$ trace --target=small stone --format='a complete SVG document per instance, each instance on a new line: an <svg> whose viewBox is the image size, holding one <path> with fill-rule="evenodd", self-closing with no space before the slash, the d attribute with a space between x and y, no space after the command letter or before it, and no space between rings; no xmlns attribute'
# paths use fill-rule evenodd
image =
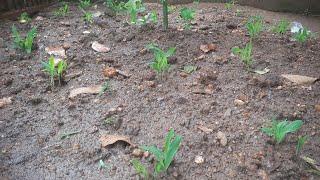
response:
<svg viewBox="0 0 320 180"><path fill-rule="evenodd" d="M205 58L205 55L200 55L200 56L194 59L195 60L197 61L202 60Z"/></svg>
<svg viewBox="0 0 320 180"><path fill-rule="evenodd" d="M104 69L104 73L103 73L105 77L111 78L117 75L117 70L115 68L111 67L107 67Z"/></svg>
<svg viewBox="0 0 320 180"><path fill-rule="evenodd" d="M142 157L144 152L140 149L137 148L133 150L132 155L135 157Z"/></svg>
<svg viewBox="0 0 320 180"><path fill-rule="evenodd" d="M241 106L245 104L245 102L239 99L235 99L234 102L235 105L237 106Z"/></svg>
<svg viewBox="0 0 320 180"><path fill-rule="evenodd" d="M52 55L57 56L61 58L66 58L66 56L65 49L63 47L59 46L53 46L49 47L46 47L45 50L49 55Z"/></svg>
<svg viewBox="0 0 320 180"><path fill-rule="evenodd" d="M226 146L227 144L227 138L225 134L226 133L224 133L220 131L217 133L217 139L221 142L219 143L223 146Z"/></svg>
<svg viewBox="0 0 320 180"><path fill-rule="evenodd" d="M92 44L92 49L96 51L96 52L105 53L110 51L110 48L104 45L99 43L100 42L94 41Z"/></svg>
<svg viewBox="0 0 320 180"><path fill-rule="evenodd" d="M93 17L96 18L101 16L103 14L99 11L98 11L94 13L93 12Z"/></svg>
<svg viewBox="0 0 320 180"><path fill-rule="evenodd" d="M149 87L153 87L151 88L155 87L155 82L153 81L145 81L144 84Z"/></svg>
<svg viewBox="0 0 320 180"><path fill-rule="evenodd" d="M232 115L232 109L230 108L228 108L224 114L224 118L229 117Z"/></svg>
<svg viewBox="0 0 320 180"><path fill-rule="evenodd" d="M83 31L83 34L90 34L90 31Z"/></svg>
<svg viewBox="0 0 320 180"><path fill-rule="evenodd" d="M183 72L179 73L180 76L184 78L185 78L189 75L187 73Z"/></svg>
<svg viewBox="0 0 320 180"><path fill-rule="evenodd" d="M71 44L66 42L63 44L63 48L67 50L68 49L71 47Z"/></svg>
<svg viewBox="0 0 320 180"><path fill-rule="evenodd" d="M194 158L196 159L193 161L197 164L201 164L204 163L204 158L202 156L198 155Z"/></svg>
<svg viewBox="0 0 320 180"><path fill-rule="evenodd" d="M41 16L38 16L34 19L37 21L41 21L45 19Z"/></svg>
<svg viewBox="0 0 320 180"><path fill-rule="evenodd" d="M12 99L11 101L12 97L7 97L9 98L4 98L0 99L0 108L2 108L6 106L7 105L11 104L12 103Z"/></svg>
<svg viewBox="0 0 320 180"><path fill-rule="evenodd" d="M151 154L147 151L146 150L143 154L144 159L145 158L148 158L150 155Z"/></svg>

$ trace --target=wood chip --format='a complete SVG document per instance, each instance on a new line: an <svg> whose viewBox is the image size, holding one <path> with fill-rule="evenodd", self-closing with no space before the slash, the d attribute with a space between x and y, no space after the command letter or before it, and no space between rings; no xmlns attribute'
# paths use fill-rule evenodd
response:
<svg viewBox="0 0 320 180"><path fill-rule="evenodd" d="M213 130L201 125L200 124L197 128L206 133L207 134L211 134L209 133L213 132Z"/></svg>
<svg viewBox="0 0 320 180"><path fill-rule="evenodd" d="M313 83L318 79L316 78L306 76L296 75L286 74L282 74L281 76L298 85L308 84L312 84Z"/></svg>
<svg viewBox="0 0 320 180"><path fill-rule="evenodd" d="M83 87L72 90L70 92L69 98L73 98L77 96L77 95L84 94L96 94L100 93L100 92L102 88L102 86L100 85L96 86L88 87Z"/></svg>

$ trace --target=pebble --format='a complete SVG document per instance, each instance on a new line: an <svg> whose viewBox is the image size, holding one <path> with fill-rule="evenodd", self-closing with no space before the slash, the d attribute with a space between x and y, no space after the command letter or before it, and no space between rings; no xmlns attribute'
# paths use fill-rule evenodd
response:
<svg viewBox="0 0 320 180"><path fill-rule="evenodd" d="M228 141L227 142L227 138L225 134L226 133L224 133L220 131L217 133L217 139L221 142L219 143L223 146L226 146Z"/></svg>
<svg viewBox="0 0 320 180"><path fill-rule="evenodd" d="M234 102L235 105L237 106L241 106L245 104L245 102L239 99L235 99Z"/></svg>
<svg viewBox="0 0 320 180"><path fill-rule="evenodd" d="M201 164L204 163L204 159L203 156L197 155L195 158L194 162L197 164Z"/></svg>
<svg viewBox="0 0 320 180"><path fill-rule="evenodd" d="M144 152L140 149L137 148L133 150L132 155L135 157L142 157L144 154Z"/></svg>

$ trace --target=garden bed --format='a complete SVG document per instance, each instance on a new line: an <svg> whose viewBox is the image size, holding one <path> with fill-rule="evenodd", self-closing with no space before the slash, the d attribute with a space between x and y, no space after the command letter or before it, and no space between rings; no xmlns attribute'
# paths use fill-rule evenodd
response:
<svg viewBox="0 0 320 180"><path fill-rule="evenodd" d="M231 54L231 48L235 46L243 47L249 40L245 27L246 20L252 15L260 14L266 17L266 24L269 28L275 21L285 17L308 20L303 24L309 25L312 31L319 31L318 20L295 15L275 13L239 6L226 10L222 4L200 4L197 8L197 16L191 30L181 30L182 24L177 10L169 15L169 31L163 31L160 23L143 27L127 24L125 15L109 16L110 12L103 4L88 9L93 12L104 12L90 24L85 24L77 4L70 3L70 12L64 17L53 17L53 11L57 9L57 5L52 6L37 14L43 19L34 17L30 24L8 21L1 23L0 62L1 66L0 79L0 98L11 98L11 102L0 109L1 155L1 178L19 179L138 179L137 175L129 160L136 158L132 153L136 146L153 145L161 146L170 127L183 138L181 146L167 174L161 174L162 179L317 179L317 175L307 172L309 168L299 156L307 156L320 163L320 123L319 119L320 89L320 81L307 85L295 85L280 75L285 74L295 74L319 78L320 70L320 46L318 37L303 44L293 41L289 31L283 37L266 30L253 42L253 69L271 69L268 73L261 75L247 71L244 65L238 57ZM68 66L65 83L51 90L48 76L42 70L42 61L46 61L49 57L45 49L52 46L63 47L66 51ZM270 123L273 118L293 120L300 119L305 123L299 131L288 135L284 142L278 145L271 144L269 138L259 130ZM176 53L170 59L171 68L160 79L150 67L152 53L145 50L145 46L152 42L157 44L163 49L176 46ZM31 26L37 26L36 50L29 55L12 47L11 28L13 23L21 31L28 31ZM121 72L108 80L110 89L101 95L93 94L82 94L69 99L70 91L82 87L90 87L104 84L106 80L104 73L105 67L112 67ZM133 146L121 141L106 147L101 147L101 137L107 134L128 136ZM297 136L308 135L309 139L298 157L295 150ZM102 53L94 51L91 46L94 40L110 48L110 52ZM200 46L213 43L217 49L206 53L200 50ZM189 74L182 71L186 65L196 66L197 70ZM147 4L147 9L157 9L161 15L161 4ZM150 157L140 159L151 168ZM221 141L217 135L226 137L227 143ZM107 167L98 167L101 159ZM75 134L64 138L69 133ZM191 4L182 6L195 6Z"/></svg>

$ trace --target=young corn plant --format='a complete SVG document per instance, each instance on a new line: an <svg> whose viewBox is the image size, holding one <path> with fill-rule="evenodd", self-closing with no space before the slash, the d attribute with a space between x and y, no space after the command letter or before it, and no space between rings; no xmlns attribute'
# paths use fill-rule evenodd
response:
<svg viewBox="0 0 320 180"><path fill-rule="evenodd" d="M236 3L236 1L235 0L231 0L231 1L225 3L225 8L228 10L232 9Z"/></svg>
<svg viewBox="0 0 320 180"><path fill-rule="evenodd" d="M306 42L310 37L311 33L309 32L307 28L303 28L298 31L298 32L294 34L294 39L299 42L302 43Z"/></svg>
<svg viewBox="0 0 320 180"><path fill-rule="evenodd" d="M154 56L153 62L151 64L151 68L157 72L159 75L160 73L160 77L162 77L163 73L169 69L170 65L168 61L168 58L174 54L176 49L176 48L173 47L169 48L167 52L165 52L158 47L154 44L148 44L146 48L151 51L153 52Z"/></svg>
<svg viewBox="0 0 320 180"><path fill-rule="evenodd" d="M245 66L248 72L249 71L250 71L252 63L253 63L252 52L252 43L250 40L250 42L246 44L245 48L233 47L232 49L232 53L236 55L239 55L240 57L240 58L245 65Z"/></svg>
<svg viewBox="0 0 320 180"><path fill-rule="evenodd" d="M91 0L79 0L79 7L83 9L85 9L91 6Z"/></svg>
<svg viewBox="0 0 320 180"><path fill-rule="evenodd" d="M138 21L138 13L140 13L146 10L145 9L145 8L142 2L142 0L129 0L125 5L125 7L130 17L130 23L132 24L136 24Z"/></svg>
<svg viewBox="0 0 320 180"><path fill-rule="evenodd" d="M110 0L106 0L106 6L112 10L113 12L117 13L122 12L126 10L125 6L125 2L121 1Z"/></svg>
<svg viewBox="0 0 320 180"><path fill-rule="evenodd" d="M57 65L55 63L54 57L52 56L50 56L47 62L42 62L43 67L45 72L47 72L48 73L50 78L50 84L52 89L55 85L55 79L57 76L59 83L59 85L61 85L61 81L63 77L63 75L67 68L67 63L64 61L63 60L59 61Z"/></svg>
<svg viewBox="0 0 320 180"><path fill-rule="evenodd" d="M83 20L88 23L93 23L93 14L90 12L84 12Z"/></svg>
<svg viewBox="0 0 320 180"><path fill-rule="evenodd" d="M299 136L296 147L296 155L299 155L304 145L307 141L308 140L308 136Z"/></svg>
<svg viewBox="0 0 320 180"><path fill-rule="evenodd" d="M184 29L188 29L187 30L191 29L191 21L194 20L195 16L195 10L191 8L190 8L185 7L181 9L180 12L180 18L183 20L184 24Z"/></svg>
<svg viewBox="0 0 320 180"><path fill-rule="evenodd" d="M37 31L35 27L32 28L27 34L25 38L22 38L20 34L17 30L15 26L13 24L12 29L12 35L14 39L14 47L22 49L24 51L29 54L32 52L34 38L36 37L37 33Z"/></svg>
<svg viewBox="0 0 320 180"><path fill-rule="evenodd" d="M31 21L31 19L28 14L27 12L23 12L20 16L19 18L19 22L22 23L29 23L27 22Z"/></svg>
<svg viewBox="0 0 320 180"><path fill-rule="evenodd" d="M261 129L262 132L273 138L276 143L279 144L283 141L288 133L293 133L299 130L303 124L304 123L300 120L296 120L291 122L286 121L288 120L280 121L274 120L272 123L271 127L265 127Z"/></svg>
<svg viewBox="0 0 320 180"><path fill-rule="evenodd" d="M283 20L279 20L281 21L274 27L272 31L275 33L282 35L286 33L288 31L290 23L286 20L285 19L281 19Z"/></svg>
<svg viewBox="0 0 320 180"><path fill-rule="evenodd" d="M147 151L151 153L155 156L156 160L156 162L154 168L153 178L156 178L160 173L165 172L166 172L173 160L175 156L179 149L182 139L182 137L178 135L177 136L172 128L168 133L165 138L165 142L162 149L160 149L155 146L144 146L140 148L144 150L145 151ZM149 179L150 175L150 174L147 169L142 163L137 160L136 160L131 161L131 162L136 170L140 175L146 179Z"/></svg>
<svg viewBox="0 0 320 180"><path fill-rule="evenodd" d="M249 33L251 39L257 38L260 33L263 29L263 20L261 16L252 16L248 21L246 25L247 30Z"/></svg>
<svg viewBox="0 0 320 180"><path fill-rule="evenodd" d="M63 6L59 8L59 9L54 12L54 15L57 16L66 16L69 11L69 7L67 3L63 3Z"/></svg>
<svg viewBox="0 0 320 180"><path fill-rule="evenodd" d="M48 73L50 78L50 82L51 88L53 88L55 84L54 81L54 79L57 73L55 67L55 63L54 58L52 55L48 60L48 62L42 62L43 67L45 72L47 72Z"/></svg>

